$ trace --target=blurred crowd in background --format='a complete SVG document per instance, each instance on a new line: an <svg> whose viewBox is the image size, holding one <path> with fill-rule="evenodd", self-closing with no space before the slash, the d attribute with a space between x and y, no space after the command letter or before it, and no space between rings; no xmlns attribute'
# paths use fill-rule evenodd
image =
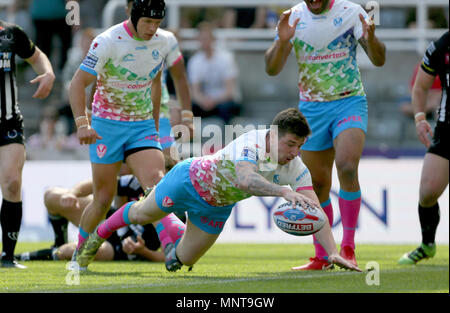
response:
<svg viewBox="0 0 450 313"><path fill-rule="evenodd" d="M25 120L28 159L88 159L87 148L79 145L76 138L72 115L68 101L67 90L71 79L87 52L92 41L102 28L102 13L109 0L79 0L81 21L80 25L68 26L65 20L67 13L66 0L17 0L11 5L0 5L0 19L18 24L49 57L55 70L56 78L55 86L50 98L44 101L32 100L33 86L27 84L32 74L25 62L18 61L17 76L20 93L18 98ZM233 123L233 117L245 116L252 118L252 111L250 107L264 104L250 101L242 92L240 83L245 80L246 70L238 65L245 62L248 52L241 63L237 62L233 51L221 52L217 57L227 64L223 77L214 77L218 85L222 84L222 89L231 84L230 95L223 104L206 104L199 101L201 93L210 91L201 89L207 82L204 73L208 73L207 66L197 52L210 48L214 43L213 31L217 28L275 29L280 13L288 8L275 5L264 7L181 7L179 24L181 29L199 29L199 51L183 51L187 67L188 77L191 83L191 94L195 116L214 117L222 124ZM416 8L394 7L381 10L381 18L379 28L393 28L406 29L416 27ZM410 91L417 68L413 66L406 70L411 74L399 88L391 102L396 102L396 110L407 119L412 119L410 104ZM448 8L431 7L428 12L428 28L448 28ZM436 92L431 94L428 109L428 117L432 120L434 110L440 99L440 82L436 80L434 88ZM123 0L123 6L118 11L115 17L117 24L126 18L125 7L127 1ZM168 77L169 93L175 94ZM254 57L263 58L263 52L259 51ZM368 149L372 148L368 137ZM205 66L203 73L198 67ZM295 98L290 105L296 106ZM162 23L163 28L167 26L166 21ZM417 64L421 59L417 53ZM377 105L369 102L369 107ZM378 75L383 75L381 68ZM218 86L210 86L212 90ZM372 90L369 85L367 92ZM405 132L409 130L399 130Z"/></svg>

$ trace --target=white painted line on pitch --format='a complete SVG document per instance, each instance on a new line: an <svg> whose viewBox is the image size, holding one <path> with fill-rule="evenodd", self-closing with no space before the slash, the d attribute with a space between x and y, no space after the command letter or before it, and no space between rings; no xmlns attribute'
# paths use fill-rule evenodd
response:
<svg viewBox="0 0 450 313"><path fill-rule="evenodd" d="M296 273L288 276L286 275L279 276L261 277L241 278L219 279L216 280L212 279L205 281L196 281L183 283L179 280L175 282L148 283L146 284L137 284L114 286L106 286L89 288L67 289L63 289L39 291L45 293L68 292L70 293L75 292L95 292L122 289L158 287L181 286L179 287L189 286L215 284L219 283L222 284L226 284L244 282L265 281L285 279L304 279L343 276L365 275L369 272L354 272L356 271L349 272L329 272L319 273L312 275L311 274L305 275L300 275ZM415 268L411 268L381 271L380 274L387 273L398 273L415 271ZM449 268L447 267L436 267L434 268L420 268L421 272L426 272L441 271ZM190 278L189 276L183 276L183 278ZM195 279L195 276L191 279Z"/></svg>

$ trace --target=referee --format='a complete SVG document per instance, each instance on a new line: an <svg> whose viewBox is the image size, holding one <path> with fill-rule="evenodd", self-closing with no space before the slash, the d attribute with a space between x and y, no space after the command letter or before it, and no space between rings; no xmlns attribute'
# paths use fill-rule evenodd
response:
<svg viewBox="0 0 450 313"><path fill-rule="evenodd" d="M12 268L26 268L14 261L14 252L18 237L22 218L22 201L21 197L22 171L25 160L25 153L23 127L23 118L18 106L18 93L15 74L15 56L18 55L29 63L38 76L29 82L39 85L32 98L44 99L48 96L52 88L55 77L51 64L46 55L33 43L19 26L0 20L0 184L2 196L2 201L0 215L0 223L2 231L2 242L1 267Z"/></svg>
<svg viewBox="0 0 450 313"><path fill-rule="evenodd" d="M447 31L441 38L429 45L418 72L412 95L412 103L415 115L416 130L419 140L428 148L423 165L420 184L419 204L418 209L422 235L422 244L414 250L403 255L399 260L399 264L412 265L423 259L434 257L436 251L435 236L440 217L438 200L449 183L449 144L448 140L449 130L449 102L448 98L450 69L449 68L449 32ZM428 92L438 74L442 84L442 99L437 113L438 119L434 131L426 120L424 111Z"/></svg>

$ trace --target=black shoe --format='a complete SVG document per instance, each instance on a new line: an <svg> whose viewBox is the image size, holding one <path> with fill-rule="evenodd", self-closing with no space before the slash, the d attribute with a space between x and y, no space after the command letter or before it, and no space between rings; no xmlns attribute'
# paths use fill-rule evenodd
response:
<svg viewBox="0 0 450 313"><path fill-rule="evenodd" d="M0 265L1 268L11 268L26 269L27 267L21 264L14 260L3 260L2 258Z"/></svg>
<svg viewBox="0 0 450 313"><path fill-rule="evenodd" d="M176 255L176 250L174 244L170 242L166 246L164 250L165 258L165 265L167 270L173 272L177 271L181 268L183 264L179 261Z"/></svg>

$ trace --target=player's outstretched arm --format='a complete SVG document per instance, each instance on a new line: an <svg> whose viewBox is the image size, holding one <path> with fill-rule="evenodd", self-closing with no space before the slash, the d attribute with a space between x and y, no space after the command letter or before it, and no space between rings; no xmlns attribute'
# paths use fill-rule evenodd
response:
<svg viewBox="0 0 450 313"><path fill-rule="evenodd" d="M257 173L257 166L250 162L242 161L237 163L235 167L238 183L238 188L245 191L250 194L256 196L272 196L283 197L288 201L294 203L300 203L303 207L307 204L311 206L315 206L315 202L311 199L286 187L280 186L270 182L261 175Z"/></svg>
<svg viewBox="0 0 450 313"><path fill-rule="evenodd" d="M265 57L266 71L270 76L274 76L280 73L284 66L292 49L293 45L290 43L290 39L294 36L296 27L300 19L295 20L293 25L289 25L289 18L292 11L288 10L281 15L277 26L278 36L279 37L266 52Z"/></svg>
<svg viewBox="0 0 450 313"><path fill-rule="evenodd" d="M361 22L363 26L363 31L364 35L359 39L359 42L369 58L374 65L380 67L385 64L386 54L386 48L384 44L375 36L375 25L373 19L373 17L368 21L365 20L363 15L361 13L359 16Z"/></svg>
<svg viewBox="0 0 450 313"><path fill-rule="evenodd" d="M38 76L29 82L33 84L38 83L38 88L34 94L32 98L45 99L49 95L52 89L55 78L52 66L47 56L37 47L36 48L34 54L29 58L25 60L31 65L33 69L38 75Z"/></svg>

